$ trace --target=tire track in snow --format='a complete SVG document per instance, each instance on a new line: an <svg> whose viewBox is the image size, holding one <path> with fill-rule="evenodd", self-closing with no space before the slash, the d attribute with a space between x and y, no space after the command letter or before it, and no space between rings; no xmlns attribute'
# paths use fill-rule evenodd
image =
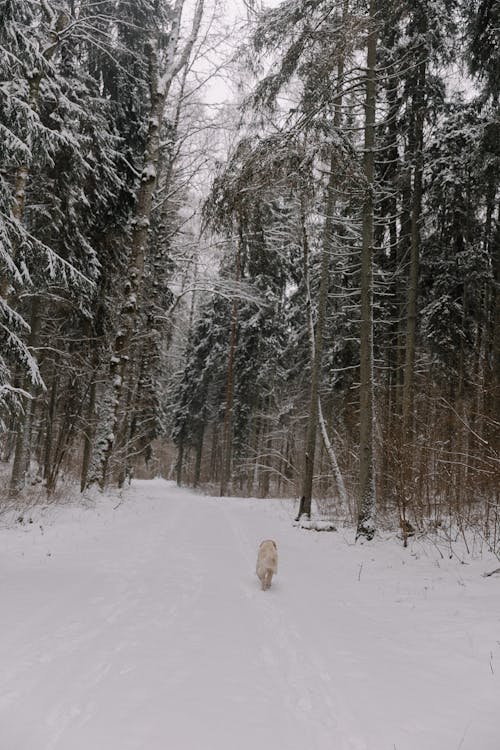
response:
<svg viewBox="0 0 500 750"><path fill-rule="evenodd" d="M242 583L243 590L261 614L259 618L263 627L263 640L267 643L262 648L264 663L284 691L286 706L292 717L299 717L301 722L309 727L311 732L311 746L318 750L328 750L335 743L336 750L368 750L367 744L359 738L355 717L347 710L341 697L333 687L331 678L317 650L312 648L307 633L301 633L293 624L295 607L301 605L295 600L292 612L282 605L290 601L283 590L277 591L279 584L274 583L269 592L262 592L258 586L253 590ZM234 535L241 554L250 570L255 568L256 545L250 541L248 532L244 532L238 517L229 508L223 507L224 516ZM300 588L296 586L295 590L300 601ZM293 582L287 590L292 591ZM280 562L278 569L280 575Z"/></svg>
<svg viewBox="0 0 500 750"><path fill-rule="evenodd" d="M177 575L183 575L185 582L179 595L169 599L152 594L151 587L160 587L167 575L158 565L162 552L177 528L180 511L179 505L173 502L162 516L161 525L155 524L157 519L150 519L138 529L139 545L128 538L130 527L110 524L95 553L102 556L97 578L91 563L58 577L64 553L55 554L44 583L58 587L59 608L55 610L46 605L37 613L39 637L36 642L27 642L20 637L15 637L9 647L18 652L18 659L9 661L10 670L2 670L0 677L0 704L7 715L9 705L14 705L21 700L31 706L25 726L2 727L3 742L9 739L8 749L31 750L35 747L49 750L71 746L63 741L71 729L81 728L94 717L98 707L94 697L96 690L108 680L119 682L118 676L133 673L144 657L143 638L138 636L138 631L150 633L153 639L158 638L158 631L166 632L196 597L201 583L188 554L179 561ZM111 552L106 552L107 535L112 537L109 544ZM76 590L71 575L78 581L80 590Z"/></svg>

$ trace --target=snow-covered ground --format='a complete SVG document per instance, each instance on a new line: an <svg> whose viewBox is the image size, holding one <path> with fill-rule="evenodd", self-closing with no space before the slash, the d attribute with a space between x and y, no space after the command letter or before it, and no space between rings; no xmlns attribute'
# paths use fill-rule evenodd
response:
<svg viewBox="0 0 500 750"><path fill-rule="evenodd" d="M292 527L292 504L282 501L207 498L179 489L169 482L136 482L117 508L117 499L103 498L87 510L70 506L53 510L29 524L0 527L0 750L428 750L500 750L500 582L498 576L485 578L480 574L499 566L494 558L457 560L441 554L432 543L414 541L407 551L390 538L363 545L352 544L352 532L318 533ZM278 540L281 566L269 592L261 592L254 572L257 544L267 536Z"/></svg>

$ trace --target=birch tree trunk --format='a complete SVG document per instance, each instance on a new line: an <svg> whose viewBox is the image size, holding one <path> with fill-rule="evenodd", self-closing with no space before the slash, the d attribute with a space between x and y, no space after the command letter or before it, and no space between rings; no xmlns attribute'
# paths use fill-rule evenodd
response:
<svg viewBox="0 0 500 750"><path fill-rule="evenodd" d="M204 438L206 426L206 419L204 413L202 416L202 423L199 429L199 433L196 440L196 449L194 470L193 481L193 486L194 488L198 487L200 481L201 471L203 452L203 448Z"/></svg>
<svg viewBox="0 0 500 750"><path fill-rule="evenodd" d="M174 78L187 63L201 23L204 0L199 0L196 6L190 35L181 52L177 51L184 0L176 0L172 15L169 38L164 58L160 60L158 36L150 40L149 47L151 106L140 184L132 227L132 234L127 276L123 291L123 300L119 314L119 320L109 365L108 382L100 412L102 416L97 432L87 486L97 483L102 490L106 485L109 462L115 443L119 409L123 385L129 362L129 346L137 326L144 273L145 261L149 243L149 234L158 167L160 158L160 134L169 92Z"/></svg>
<svg viewBox="0 0 500 750"><path fill-rule="evenodd" d="M489 428L488 432L489 442L497 456L500 444L500 421L499 417L500 411L500 243L498 239L500 232L500 202L497 209L497 216L495 233L492 242L492 261L493 273L492 296L490 337L491 355L491 403L489 416ZM496 494L498 503L498 488ZM498 462L494 462L497 467Z"/></svg>
<svg viewBox="0 0 500 750"><path fill-rule="evenodd" d="M93 374L89 390L89 398L87 408L87 413L83 435L83 454L80 481L80 491L83 492L87 483L87 479L92 453L92 439L96 417L97 387L97 382Z"/></svg>
<svg viewBox="0 0 500 750"><path fill-rule="evenodd" d="M366 185L362 219L361 294L360 359L360 471L358 520L356 538L363 537L369 540L373 538L375 531L376 497L374 467L373 427L374 423L373 382L373 275L372 265L373 249L374 167L376 82L377 32L375 24L375 0L370 0L369 13L370 26L367 41L367 59L365 109L364 154L364 170Z"/></svg>
<svg viewBox="0 0 500 750"><path fill-rule="evenodd" d="M52 382L48 406L45 420L46 424L46 429L43 452L43 479L47 482L51 472L53 449L53 438L54 434L57 409L56 408L59 385L59 378L57 374L55 365L52 366Z"/></svg>
<svg viewBox="0 0 500 750"><path fill-rule="evenodd" d="M421 238L420 233L420 223L422 204L423 182L424 95L427 63L425 46L420 53L416 71L412 133L410 152L414 156L413 185L409 179L411 198L410 227L410 261L406 305L406 324L403 379L401 437L398 451L400 455L398 499L404 546L407 547L408 505L413 503L410 499L414 484L413 479L415 465L411 445L413 441L414 416L415 363L416 351L418 288ZM426 34L427 26L424 14L419 21L419 30L422 35Z"/></svg>
<svg viewBox="0 0 500 750"><path fill-rule="evenodd" d="M182 436L179 441L177 459L175 470L176 472L176 482L179 487L182 486L183 478L184 458L185 448L185 444L184 439Z"/></svg>

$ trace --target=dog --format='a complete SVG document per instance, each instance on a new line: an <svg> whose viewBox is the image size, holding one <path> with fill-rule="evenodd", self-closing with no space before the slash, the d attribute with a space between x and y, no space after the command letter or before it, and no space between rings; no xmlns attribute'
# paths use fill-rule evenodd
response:
<svg viewBox="0 0 500 750"><path fill-rule="evenodd" d="M278 555L276 542L272 540L263 540L260 545L258 552L256 568L256 573L261 583L262 590L266 590L270 588L273 575L277 575Z"/></svg>

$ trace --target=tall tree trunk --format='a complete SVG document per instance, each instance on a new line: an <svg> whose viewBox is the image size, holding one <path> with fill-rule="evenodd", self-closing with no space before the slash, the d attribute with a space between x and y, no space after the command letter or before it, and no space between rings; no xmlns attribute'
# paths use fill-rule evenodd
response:
<svg viewBox="0 0 500 750"><path fill-rule="evenodd" d="M426 80L426 58L424 50L423 56L418 64L415 91L415 102L413 148L415 155L411 215L410 264L408 282L406 340L402 407L403 427L403 437L405 441L411 438L413 426L414 378L416 345L418 282L420 247L420 220L422 205L423 179L423 154L424 106L423 94ZM420 31L423 35L426 30L425 18L421 23Z"/></svg>
<svg viewBox="0 0 500 750"><path fill-rule="evenodd" d="M322 247L320 281L316 326L313 324L310 291L308 253L304 253L309 316L309 330L311 345L311 356L312 364L308 422L306 438L301 499L298 516L304 515L310 518L312 501L314 469L319 410L319 391L321 376L324 332L329 282L329 262L333 247L334 215L336 201L335 180L336 171L335 156L332 150L330 161L330 169L327 190L326 213ZM334 132L340 127L342 118L342 89L344 74L344 60L340 58L337 69L337 88L333 124ZM348 0L344 3L343 16L345 20L348 8ZM305 250L308 248L305 241Z"/></svg>
<svg viewBox="0 0 500 750"><path fill-rule="evenodd" d="M376 84L377 29L375 23L375 0L370 0L369 13L370 27L367 42L367 57L364 144L364 172L366 183L362 221L361 294L360 357L360 474L358 520L356 538L363 537L369 540L373 538L375 530L376 500L373 435L374 413L373 393L374 389L373 354L373 271L372 267L373 249L374 170Z"/></svg>
<svg viewBox="0 0 500 750"><path fill-rule="evenodd" d="M113 477L113 482L121 489L126 481L130 481L133 471L131 456L136 454L134 443L134 439L137 427L137 411L141 409L144 371L151 363L149 359L150 351L147 351L147 343L144 357L140 351L140 347L134 346L129 347L129 359L126 374L126 382L122 384L122 406L117 424L117 432L114 449L114 458L117 464Z"/></svg>
<svg viewBox="0 0 500 750"><path fill-rule="evenodd" d="M499 417L500 411L500 203L498 204L496 227L491 245L493 276L490 332L491 344L491 378L490 382L491 388L491 411L489 415L489 442L497 458L500 444L500 421ZM499 465L497 460L494 465Z"/></svg>
<svg viewBox="0 0 500 750"><path fill-rule="evenodd" d="M56 415L56 409L59 379L57 374L55 365L53 365L52 372L52 384L50 390L50 394L46 417L46 427L43 456L44 454L43 465L43 479L47 481L51 471L51 466L53 451L53 439Z"/></svg>
<svg viewBox="0 0 500 750"><path fill-rule="evenodd" d="M251 453L253 460L253 466L249 466L247 481L247 492L252 497L256 491L259 484L260 465L261 457L261 439L263 424L263 419L259 409L260 405L260 399L256 398L254 404L254 408L252 409L253 417L252 427L250 441Z"/></svg>
<svg viewBox="0 0 500 750"><path fill-rule="evenodd" d="M307 433L306 437L302 489L299 514L310 518L311 511L318 419L318 405L323 347L324 327L326 314L329 278L329 260L332 246L333 224L333 215L335 204L335 193L334 184L335 166L333 153L330 162L330 172L327 193L326 215L321 260L320 283L318 299L316 326L313 320L309 278L306 279L308 294L309 328L312 364Z"/></svg>
<svg viewBox="0 0 500 750"><path fill-rule="evenodd" d="M234 382L234 362L237 336L238 314L238 301L236 297L233 302L229 347L229 353L226 383L226 397L223 428L222 455L220 497L226 495L230 479L231 472L232 452L232 409ZM240 237L239 235L236 263L236 272L235 277L237 284L240 280L241 272L242 233L240 225Z"/></svg>
<svg viewBox="0 0 500 750"><path fill-rule="evenodd" d="M23 399L24 405L24 412L19 418L18 422L14 456L9 488L10 494L15 495L22 491L25 485L27 472L30 460L30 448L31 426L34 413L35 401L39 389L26 374L23 384L23 389L28 395ZM41 298L37 296L32 299L31 307L30 330L27 347L31 350L37 346L41 327Z"/></svg>
<svg viewBox="0 0 500 750"><path fill-rule="evenodd" d="M273 446L274 440L272 426L272 416L271 412L272 406L272 398L273 382L270 385L270 393L265 400L263 406L264 412L262 416L262 426L263 432L262 436L263 468L260 480L260 489L259 493L260 497L268 497L270 493L270 486L271 474L273 466Z"/></svg>
<svg viewBox="0 0 500 750"><path fill-rule="evenodd" d="M405 352L402 397L402 418L399 450L400 458L399 474L400 484L398 491L400 514L400 523L403 533L404 546L407 546L408 512L408 504L413 504L409 494L414 494L414 483L413 478L415 467L414 457L411 445L413 441L414 423L414 402L416 343L420 246L420 222L422 206L423 180L423 149L425 108L424 98L427 64L427 53L424 46L417 64L414 97L414 110L412 114L410 153L414 156L413 181L411 188L410 245L410 261L407 293L406 316ZM423 11L419 21L420 34L425 35L427 25Z"/></svg>
<svg viewBox="0 0 500 750"><path fill-rule="evenodd" d="M194 470L193 483L193 487L197 487L200 481L202 461L203 451L203 447L206 424L206 418L204 414L202 416L202 424L200 425L199 432L196 439L196 449Z"/></svg>

